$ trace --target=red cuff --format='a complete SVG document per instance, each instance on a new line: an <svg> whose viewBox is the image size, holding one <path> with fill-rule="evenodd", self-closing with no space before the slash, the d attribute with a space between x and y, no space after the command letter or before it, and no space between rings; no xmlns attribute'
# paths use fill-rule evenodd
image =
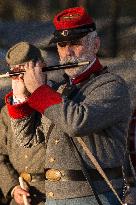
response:
<svg viewBox="0 0 136 205"><path fill-rule="evenodd" d="M5 97L5 100L9 115L11 117L15 119L18 119L26 117L30 115L31 115L31 114L34 110L29 106L27 101L26 101L22 103L13 105L10 103L10 99L13 95L13 92L8 93Z"/></svg>
<svg viewBox="0 0 136 205"><path fill-rule="evenodd" d="M34 109L41 113L45 113L43 112L49 107L55 104L58 104L62 102L62 99L60 94L47 85L43 85L41 86L35 91L34 92L30 97L28 100L28 104Z"/></svg>

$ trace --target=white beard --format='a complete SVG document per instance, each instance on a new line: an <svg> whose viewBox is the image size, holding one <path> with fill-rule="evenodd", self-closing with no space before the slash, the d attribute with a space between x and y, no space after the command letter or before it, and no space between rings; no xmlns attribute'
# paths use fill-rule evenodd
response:
<svg viewBox="0 0 136 205"><path fill-rule="evenodd" d="M83 57L68 56L60 60L60 62L61 64L74 63L78 62L89 61L89 57L88 59L86 55L81 56ZM78 75L83 72L86 68L88 66L84 65L86 66L74 67L69 69L65 69L65 73L71 77L74 77Z"/></svg>
<svg viewBox="0 0 136 205"><path fill-rule="evenodd" d="M60 59L60 63L62 64L71 63L79 62L88 61L93 62L93 61L96 57L92 51L94 50L94 40L90 38L87 38L86 36L81 40L83 41L82 44L84 45L85 49L79 57L73 56L69 56L69 55L64 57L63 59ZM76 67L69 69L65 69L66 74L70 76L71 77L75 77L83 72L87 67L88 66L83 66L79 67L75 68Z"/></svg>

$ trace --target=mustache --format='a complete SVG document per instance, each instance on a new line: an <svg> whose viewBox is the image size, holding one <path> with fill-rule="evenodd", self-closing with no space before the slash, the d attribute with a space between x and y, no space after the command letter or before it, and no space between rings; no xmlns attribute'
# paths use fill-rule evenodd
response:
<svg viewBox="0 0 136 205"><path fill-rule="evenodd" d="M85 55L81 57L71 56L67 56L62 59L60 59L60 63L62 64L73 63L85 61L87 60L88 62L89 58L88 59L86 55Z"/></svg>
<svg viewBox="0 0 136 205"><path fill-rule="evenodd" d="M60 60L60 63L63 64L70 63L74 63L78 61L78 58L76 57L72 57L68 56Z"/></svg>

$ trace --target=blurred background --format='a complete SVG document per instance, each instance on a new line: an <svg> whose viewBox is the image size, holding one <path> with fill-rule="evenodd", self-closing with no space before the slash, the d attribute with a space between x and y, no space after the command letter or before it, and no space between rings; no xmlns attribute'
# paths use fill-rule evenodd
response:
<svg viewBox="0 0 136 205"><path fill-rule="evenodd" d="M114 57L123 56L126 58L131 58L135 57L136 31L136 0L98 0L100 1L92 0L11 0L0 0L0 49L6 49L15 43L21 40L28 40L33 43L42 48L48 47L48 40L53 29L51 22L54 16L57 12L69 7L80 6L84 6L87 10L94 18L96 22L97 28L102 41L101 48L99 55L102 57Z"/></svg>
<svg viewBox="0 0 136 205"><path fill-rule="evenodd" d="M43 55L48 65L49 64L54 64L58 63L58 58L55 46L49 46L48 44L52 36L54 29L52 22L54 15L58 12L64 9L71 7L80 6L84 6L88 12L92 15L96 23L98 33L101 39L101 46L100 50L98 54L103 65L109 65L109 69L114 72L122 76L126 81L129 87L132 103L134 110L136 107L136 0L67 0L0 0L0 74L8 71L5 60L5 55L7 51L11 46L20 41L28 41L32 43L43 50ZM11 88L11 84L10 79L0 79L0 107L2 107L4 100L5 93L7 93ZM62 76L58 73L50 73L52 79L55 75ZM2 203L2 199L0 196L0 204L4 204L4 200Z"/></svg>

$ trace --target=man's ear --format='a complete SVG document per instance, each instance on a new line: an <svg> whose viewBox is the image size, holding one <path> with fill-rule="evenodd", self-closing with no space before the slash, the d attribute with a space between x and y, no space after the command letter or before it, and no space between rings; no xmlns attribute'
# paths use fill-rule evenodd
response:
<svg viewBox="0 0 136 205"><path fill-rule="evenodd" d="M100 38L98 37L95 38L94 47L94 54L97 54L100 47Z"/></svg>

